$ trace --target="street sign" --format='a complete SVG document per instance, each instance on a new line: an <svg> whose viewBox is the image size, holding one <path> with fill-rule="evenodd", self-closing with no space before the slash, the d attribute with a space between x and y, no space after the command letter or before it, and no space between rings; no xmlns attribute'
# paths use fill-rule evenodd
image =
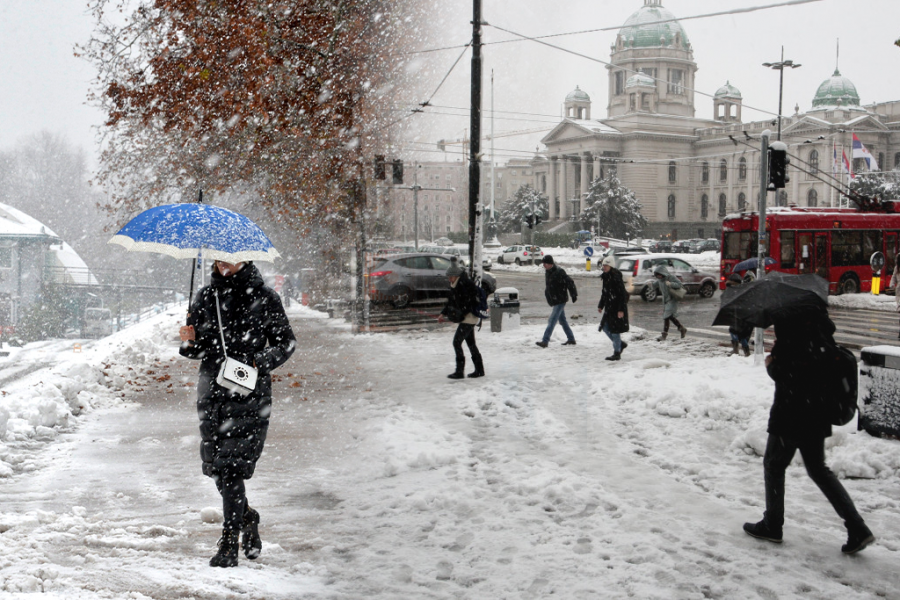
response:
<svg viewBox="0 0 900 600"><path fill-rule="evenodd" d="M589 258L593 255L594 252L592 247L588 246L584 248L584 255Z"/></svg>

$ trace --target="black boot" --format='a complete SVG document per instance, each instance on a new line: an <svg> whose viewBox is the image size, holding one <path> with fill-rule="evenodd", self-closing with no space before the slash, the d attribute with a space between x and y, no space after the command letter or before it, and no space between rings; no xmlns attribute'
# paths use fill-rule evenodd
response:
<svg viewBox="0 0 900 600"><path fill-rule="evenodd" d="M447 376L448 378L453 379L461 379L465 377L464 371L465 361L464 357L462 360L458 359L456 361L456 368L455 372Z"/></svg>
<svg viewBox="0 0 900 600"><path fill-rule="evenodd" d="M614 352L614 354L605 358L605 360L610 361L616 361L620 360L622 354L618 352Z"/></svg>
<svg viewBox="0 0 900 600"><path fill-rule="evenodd" d="M732 348L732 355L737 355L739 352L739 344L736 340L731 342Z"/></svg>
<svg viewBox="0 0 900 600"><path fill-rule="evenodd" d="M851 528L848 527L848 542L841 547L844 554L854 554L862 550L870 544L874 542L876 538L872 533L867 526L863 525L861 527Z"/></svg>
<svg viewBox="0 0 900 600"><path fill-rule="evenodd" d="M244 553L247 558L252 560L258 558L261 552L262 544L258 531L258 527L260 520L260 516L258 512L248 506L244 512L242 527L242 538L241 543Z"/></svg>
<svg viewBox="0 0 900 600"><path fill-rule="evenodd" d="M218 542L218 551L216 555L212 557L209 564L213 567L236 567L238 563L239 532L228 529L223 529L223 533Z"/></svg>
<svg viewBox="0 0 900 600"><path fill-rule="evenodd" d="M782 543L783 539L783 535L780 529L776 530L769 527L763 519L761 521L757 523L745 523L743 526L744 531L753 537L776 543Z"/></svg>
<svg viewBox="0 0 900 600"><path fill-rule="evenodd" d="M621 342L621 346L620 355L628 346L628 345L625 341Z"/></svg>
<svg viewBox="0 0 900 600"><path fill-rule="evenodd" d="M482 358L479 354L476 358L474 355L472 359L475 367L475 369L472 373L468 374L468 378L474 378L483 377L485 374Z"/></svg>

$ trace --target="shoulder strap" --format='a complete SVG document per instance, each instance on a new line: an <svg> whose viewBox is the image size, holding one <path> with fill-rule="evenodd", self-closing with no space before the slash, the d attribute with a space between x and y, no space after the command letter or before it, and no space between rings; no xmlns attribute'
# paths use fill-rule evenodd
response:
<svg viewBox="0 0 900 600"><path fill-rule="evenodd" d="M223 329L222 325L218 295L216 290L213 290L216 302L217 316L219 328L222 344L223 350L223 354L227 360L227 352Z"/></svg>

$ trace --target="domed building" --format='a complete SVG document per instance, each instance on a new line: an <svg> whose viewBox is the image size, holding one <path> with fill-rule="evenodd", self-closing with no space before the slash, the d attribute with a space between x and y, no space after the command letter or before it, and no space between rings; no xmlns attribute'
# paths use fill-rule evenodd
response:
<svg viewBox="0 0 900 600"><path fill-rule="evenodd" d="M697 68L687 32L660 0L640 0L644 3L624 23L609 50L607 117L591 117L591 97L578 87L565 97L565 118L540 141L546 147L531 163L535 187L551 198L548 229L568 222L573 231L584 227L577 217L591 181L615 169L623 183L634 191L650 224L642 237L681 239L718 236L723 215L757 205L759 194L759 135L768 128L775 135L778 126L772 121L742 122L742 93L730 80L721 86L698 118L694 91ZM798 160L792 160L788 188L767 196L768 204L828 205L838 200L822 176L832 171L833 143L850 154L852 134L856 133L884 170L900 166L900 100L863 106L856 86L837 70L817 88L808 111L781 117L782 137ZM861 159L854 161L854 172L866 169Z"/></svg>

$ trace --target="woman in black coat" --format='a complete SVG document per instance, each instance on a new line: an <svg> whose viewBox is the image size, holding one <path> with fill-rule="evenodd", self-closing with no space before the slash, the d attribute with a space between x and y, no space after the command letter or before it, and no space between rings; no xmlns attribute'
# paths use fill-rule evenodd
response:
<svg viewBox="0 0 900 600"><path fill-rule="evenodd" d="M762 522L744 524L744 530L752 536L777 543L781 543L784 514L785 472L796 452L800 451L807 472L843 520L848 531L848 542L841 548L845 554L857 553L875 540L845 489L825 463L824 440L832 435L831 423L823 407L823 396L828 393L822 374L828 367L824 362L825 349L835 344L833 337L835 326L828 316L826 307L793 310L775 321L776 341L766 361L768 375L775 381L775 393L768 423L768 439L764 459L766 510Z"/></svg>
<svg viewBox="0 0 900 600"><path fill-rule="evenodd" d="M181 328L181 356L200 360L197 407L200 421L202 471L214 480L223 500L224 526L218 552L210 561L211 566L231 567L237 565L238 538L243 530L242 546L248 559L259 557L262 545L258 535L259 513L250 507L246 497L244 480L251 478L265 442L271 408L271 371L285 362L295 350L295 337L277 293L265 285L260 273L252 263L233 264L215 261L210 285L200 290L190 308L188 325ZM258 369L256 388L246 396L231 392L215 383L220 365L225 359L217 314L217 298L228 356Z"/></svg>
<svg viewBox="0 0 900 600"><path fill-rule="evenodd" d="M622 274L614 265L614 257L605 257L601 264L602 273L601 278L603 283L601 296L598 306L598 312L602 313L600 328L613 342L614 354L606 358L606 360L615 361L620 360L622 351L629 345L621 340L621 334L629 330L627 301L629 297L624 285Z"/></svg>

